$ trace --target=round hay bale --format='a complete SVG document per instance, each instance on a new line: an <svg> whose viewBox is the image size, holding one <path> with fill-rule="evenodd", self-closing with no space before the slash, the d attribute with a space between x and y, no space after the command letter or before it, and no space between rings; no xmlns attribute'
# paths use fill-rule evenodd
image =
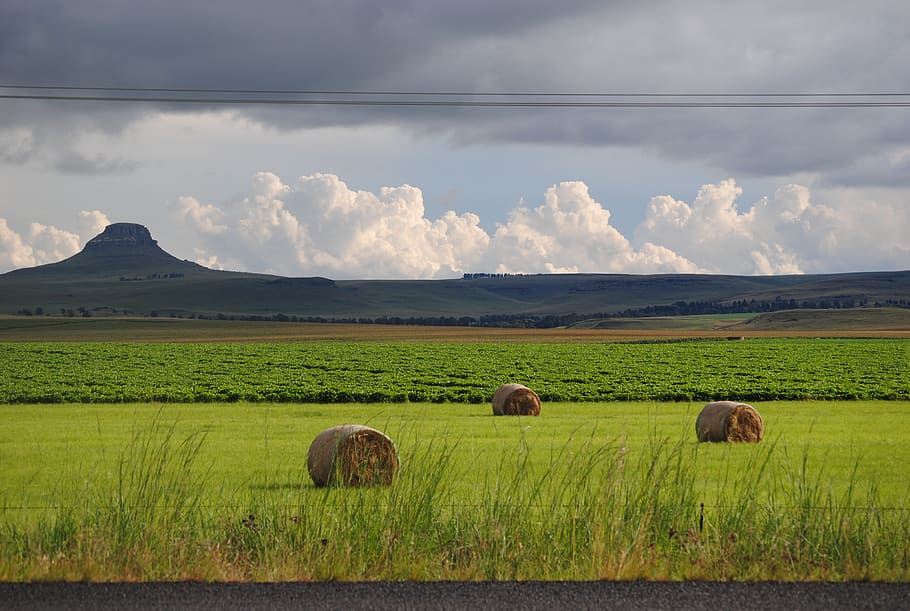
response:
<svg viewBox="0 0 910 611"><path fill-rule="evenodd" d="M700 442L760 442L763 436L763 422L761 416L751 405L732 401L718 401L707 404L696 419L696 432Z"/></svg>
<svg viewBox="0 0 910 611"><path fill-rule="evenodd" d="M494 394L492 400L494 415L517 415L536 416L540 414L541 403L537 393L523 385L515 383L501 385Z"/></svg>
<svg viewBox="0 0 910 611"><path fill-rule="evenodd" d="M307 460L308 471L315 484L320 487L329 485L360 486L391 485L400 467L400 462L394 442L382 432L366 426L354 424L334 426L322 432L313 440L308 451Z"/></svg>

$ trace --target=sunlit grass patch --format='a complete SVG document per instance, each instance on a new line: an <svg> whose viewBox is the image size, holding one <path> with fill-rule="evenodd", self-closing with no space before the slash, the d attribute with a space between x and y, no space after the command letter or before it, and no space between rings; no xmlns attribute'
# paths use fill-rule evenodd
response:
<svg viewBox="0 0 910 611"><path fill-rule="evenodd" d="M401 579L908 579L910 572L906 541L910 535L910 489L897 465L909 462L904 403L861 402L853 403L770 403L758 405L769 429L762 444L698 444L693 423L699 404L549 404L538 418L494 418L486 407L442 405L309 405L13 406L0 408L0 506L0 579L168 580ZM357 421L377 427L395 439L402 465L393 486L374 488L316 488L306 471L306 450L315 435L329 425Z"/></svg>

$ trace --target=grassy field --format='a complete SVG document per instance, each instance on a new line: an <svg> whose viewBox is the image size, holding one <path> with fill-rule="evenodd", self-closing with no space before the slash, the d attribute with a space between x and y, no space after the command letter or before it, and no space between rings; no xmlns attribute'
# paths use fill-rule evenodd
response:
<svg viewBox="0 0 910 611"><path fill-rule="evenodd" d="M37 405L0 407L0 579L150 580L155 579L558 579L639 578L666 579L909 579L910 563L905 543L910 533L910 487L900 466L910 463L910 415L904 402L772 402L756 404L766 423L766 440L756 445L696 444L693 424L701 403L548 403L538 418L495 418L489 406L405 404L357 405L250 404L162 405ZM402 474L390 489L316 489L306 473L305 457L310 441L324 428L349 421L371 425L394 437L402 459Z"/></svg>

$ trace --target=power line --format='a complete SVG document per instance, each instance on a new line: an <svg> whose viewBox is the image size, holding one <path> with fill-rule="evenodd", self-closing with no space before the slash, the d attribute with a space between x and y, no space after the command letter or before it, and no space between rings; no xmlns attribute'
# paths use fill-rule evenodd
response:
<svg viewBox="0 0 910 611"><path fill-rule="evenodd" d="M561 92L527 91L523 92L491 91L441 91L401 90L332 90L193 88L117 87L103 86L97 87L81 86L9 84L0 84L0 89L80 91L179 93L255 94L320 95L385 96L514 97L602 97L606 98L621 97L640 98L644 97L661 98L673 97L688 98L736 98L753 97L757 98L776 97L781 98L832 97L836 98L859 97L910 97L910 93L897 92L699 92Z"/></svg>
<svg viewBox="0 0 910 611"><path fill-rule="evenodd" d="M41 101L237 105L347 106L402 107L559 108L869 108L910 107L910 93L894 92L743 92L721 93L671 92L508 92L357 90L247 89L165 88L139 87L96 87L53 85L0 84L0 90L27 91L32 93L0 93L0 99Z"/></svg>
<svg viewBox="0 0 910 611"><path fill-rule="evenodd" d="M185 104L234 105L342 106L405 107L555 108L905 108L910 107L910 99L898 101L785 101L597 101L474 100L450 99L446 100L396 99L351 99L335 98L313 99L197 97L149 96L89 96L22 94L0 94L0 99L18 100L75 102L156 103Z"/></svg>

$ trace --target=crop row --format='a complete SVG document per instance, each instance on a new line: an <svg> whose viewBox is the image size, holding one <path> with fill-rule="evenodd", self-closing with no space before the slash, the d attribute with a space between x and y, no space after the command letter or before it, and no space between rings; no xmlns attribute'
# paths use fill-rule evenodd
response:
<svg viewBox="0 0 910 611"><path fill-rule="evenodd" d="M0 343L0 403L273 401L278 402L486 402L501 382L521 382L535 389L544 401L701 401L722 398L757 401L805 399L828 400L910 399L910 344L902 340L753 339L738 342L718 341L642 344L460 344L456 343L396 344L318 342L205 344L27 343Z"/></svg>

